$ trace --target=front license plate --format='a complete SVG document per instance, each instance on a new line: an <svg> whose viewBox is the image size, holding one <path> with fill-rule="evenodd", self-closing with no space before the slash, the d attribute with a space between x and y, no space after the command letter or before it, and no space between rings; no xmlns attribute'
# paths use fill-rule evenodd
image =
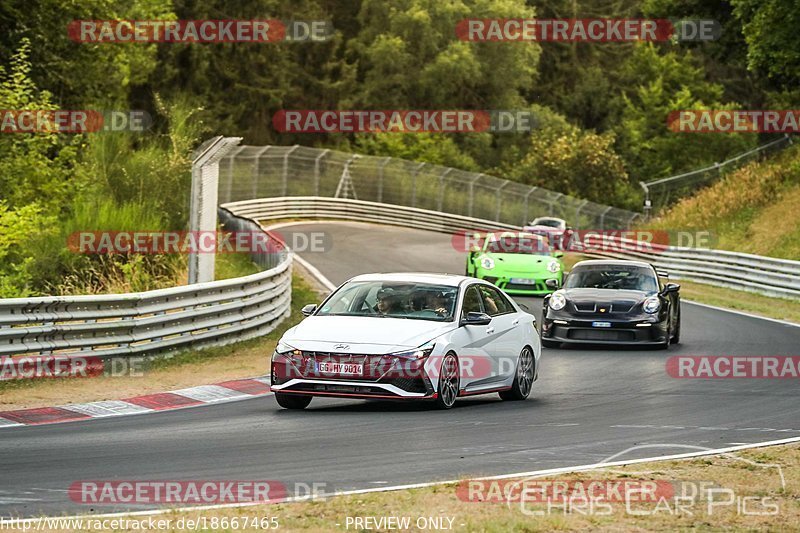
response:
<svg viewBox="0 0 800 533"><path fill-rule="evenodd" d="M518 278L510 278L510 283L516 284L533 285L536 283L536 279Z"/></svg>
<svg viewBox="0 0 800 533"><path fill-rule="evenodd" d="M610 322L600 322L594 321L596 322L592 322L592 327L604 328L608 328L612 326Z"/></svg>
<svg viewBox="0 0 800 533"><path fill-rule="evenodd" d="M363 374L363 364L347 363L319 362L317 368L320 373L336 374L359 375Z"/></svg>

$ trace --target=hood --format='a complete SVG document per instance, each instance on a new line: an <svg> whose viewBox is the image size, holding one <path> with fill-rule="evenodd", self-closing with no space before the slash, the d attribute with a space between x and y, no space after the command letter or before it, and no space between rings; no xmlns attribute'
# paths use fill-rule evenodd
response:
<svg viewBox="0 0 800 533"><path fill-rule="evenodd" d="M600 289L592 288L574 288L562 290L568 300L578 303L587 303L591 302L602 303L627 302L632 304L643 300L655 292L650 292L633 290Z"/></svg>
<svg viewBox="0 0 800 533"><path fill-rule="evenodd" d="M406 348L413 349L457 327L456 322L437 322L426 320L353 316L310 316L284 334L282 341L297 349L310 351L340 352L378 354L384 354L398 351ZM349 350L335 349L336 344L349 344Z"/></svg>
<svg viewBox="0 0 800 533"><path fill-rule="evenodd" d="M531 272L546 271L547 265L552 261L557 259L549 255L522 254L510 253L486 253L486 255L492 258L495 262L495 269L501 269L509 271L525 273Z"/></svg>

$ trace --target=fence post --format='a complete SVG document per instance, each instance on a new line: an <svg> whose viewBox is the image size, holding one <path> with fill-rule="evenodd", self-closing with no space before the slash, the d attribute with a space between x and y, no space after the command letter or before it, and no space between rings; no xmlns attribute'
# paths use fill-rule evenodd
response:
<svg viewBox="0 0 800 533"><path fill-rule="evenodd" d="M469 183L469 193L468 212L468 216L473 217L474 197L474 185L477 180L481 178L484 174L480 173Z"/></svg>
<svg viewBox="0 0 800 533"><path fill-rule="evenodd" d="M322 153L315 158L314 186L314 196L319 196L320 172L320 160L331 150L325 149Z"/></svg>
<svg viewBox="0 0 800 533"><path fill-rule="evenodd" d="M226 203L231 201L232 194L233 174L233 167L235 160L236 155L238 155L246 147L242 146L239 149L229 155L228 170L228 178L226 190L226 196L225 201Z"/></svg>
<svg viewBox="0 0 800 533"><path fill-rule="evenodd" d="M549 215L552 216L554 215L554 207L560 198L564 196L564 194L562 193L558 193L556 197L551 201L549 203L549 207L550 207L549 211Z"/></svg>
<svg viewBox="0 0 800 533"><path fill-rule="evenodd" d="M423 162L418 165L412 172L412 180L411 203L411 207L416 207L416 181L419 171L427 164Z"/></svg>
<svg viewBox="0 0 800 533"><path fill-rule="evenodd" d="M587 200L582 200L576 209L575 214L575 224L574 226L579 229L580 229L581 224L580 223L580 214L581 210L590 202Z"/></svg>
<svg viewBox="0 0 800 533"><path fill-rule="evenodd" d="M449 167L439 176L439 191L437 203L437 210L441 213L443 209L444 187L444 179L453 169Z"/></svg>
<svg viewBox="0 0 800 533"><path fill-rule="evenodd" d="M602 230L600 231L605 230L604 224L606 215L612 208L613 207L609 206L601 213L600 218L599 229Z"/></svg>
<svg viewBox="0 0 800 533"><path fill-rule="evenodd" d="M497 202L496 206L495 221L500 223L501 205L501 192L504 187L510 182L504 181L502 185L499 186L496 190L496 202Z"/></svg>
<svg viewBox="0 0 800 533"><path fill-rule="evenodd" d="M252 198L258 198L258 185L260 178L260 162L261 156L267 152L272 146L266 146L255 155L255 162L253 167L252 178Z"/></svg>
<svg viewBox="0 0 800 533"><path fill-rule="evenodd" d="M288 159L292 152L299 148L299 145L295 145L289 150L288 150L284 156L283 171L282 187L282 191L281 196L286 196L288 187Z"/></svg>
<svg viewBox="0 0 800 533"><path fill-rule="evenodd" d="M379 167L379 174L378 189L377 202L381 203L383 199L384 170L385 165L391 161L392 157L386 157Z"/></svg>
<svg viewBox="0 0 800 533"><path fill-rule="evenodd" d="M522 226L526 225L530 222L529 217L529 198L532 193L539 188L535 186L531 187L527 194L525 195L524 200L525 212L523 221Z"/></svg>
<svg viewBox="0 0 800 533"><path fill-rule="evenodd" d="M216 232L217 226L217 217L219 170L219 161L233 148L239 144L241 137L227 137L217 136L202 144L195 152L192 164L192 175L190 217L190 231L195 232L205 231ZM190 284L214 280L215 254L211 253L199 253L195 251L189 255L189 271L188 280Z"/></svg>

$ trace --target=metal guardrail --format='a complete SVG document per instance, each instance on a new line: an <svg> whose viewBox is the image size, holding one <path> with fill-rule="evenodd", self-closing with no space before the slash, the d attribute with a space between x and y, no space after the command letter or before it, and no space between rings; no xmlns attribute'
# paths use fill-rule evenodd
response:
<svg viewBox="0 0 800 533"><path fill-rule="evenodd" d="M644 260L668 271L676 279L685 279L772 296L800 298L800 262L726 251L694 248L669 247L623 239L613 239L607 236L598 236L595 241L588 237L571 249L592 256ZM341 198L305 197L280 197L234 202L223 205L225 209L240 216L263 221L286 219L307 219L344 220L393 225L450 233L466 230L486 230L499 229L520 230L521 227L491 221L421 209Z"/></svg>
<svg viewBox="0 0 800 533"><path fill-rule="evenodd" d="M270 267L262 272L244 277L153 291L126 294L0 299L0 356L116 357L163 354L183 349L225 344L265 334L273 330L290 312L292 257L286 250L255 259L263 267ZM258 227L251 221L235 220L228 214L226 222L245 226Z"/></svg>

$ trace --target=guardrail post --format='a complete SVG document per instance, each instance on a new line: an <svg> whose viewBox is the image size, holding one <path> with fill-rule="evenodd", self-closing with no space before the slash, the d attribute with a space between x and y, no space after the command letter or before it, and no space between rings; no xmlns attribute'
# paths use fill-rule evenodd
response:
<svg viewBox="0 0 800 533"><path fill-rule="evenodd" d="M226 137L218 136L202 144L195 153L192 165L192 176L190 218L190 232L216 232L217 226L218 185L219 177L219 160L242 141L242 137ZM190 284L214 280L215 254L195 252L189 254L189 271L188 280Z"/></svg>

